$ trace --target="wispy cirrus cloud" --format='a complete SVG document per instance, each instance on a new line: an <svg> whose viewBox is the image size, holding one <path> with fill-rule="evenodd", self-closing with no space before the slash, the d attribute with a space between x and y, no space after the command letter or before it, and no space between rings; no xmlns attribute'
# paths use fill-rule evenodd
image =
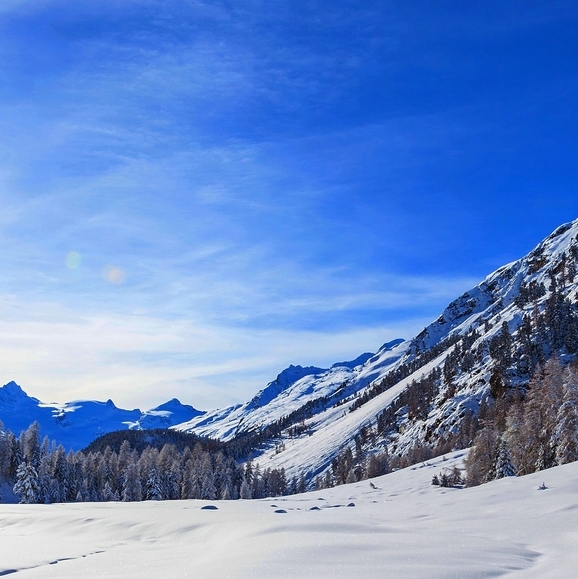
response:
<svg viewBox="0 0 578 579"><path fill-rule="evenodd" d="M45 381L58 398L81 395L98 382L107 393L119 387L126 402L138 396L157 403L155 385L178 390L189 403L208 406L249 396L290 362L322 365L378 347L385 340L417 332L450 301L498 266L521 255L578 207L567 183L571 181L575 80L566 70L573 62L573 10L568 3L532 4L519 19L501 6L439 7L371 1L363 4L226 2L12 0L0 6L0 187L1 299L5 338L0 347L8 369L40 389ZM553 54L546 72L539 65L544 54ZM544 40L555 25L556 43Z"/></svg>
<svg viewBox="0 0 578 579"><path fill-rule="evenodd" d="M22 303L13 298L1 300L3 315L0 324L0 348L6 380L14 378L31 394L45 401L91 398L105 399L112 398L122 406L148 408L165 401L168 396L178 396L183 401L205 409L244 401L265 385L284 367L291 363L329 365L337 359L357 356L361 344L374 344L374 350L385 340L398 336L399 327L394 324L373 328L350 329L341 332L297 331L278 329L247 330L180 317L176 319L157 318L143 314L92 313L60 308L51 303ZM417 328L422 320L413 321Z"/></svg>

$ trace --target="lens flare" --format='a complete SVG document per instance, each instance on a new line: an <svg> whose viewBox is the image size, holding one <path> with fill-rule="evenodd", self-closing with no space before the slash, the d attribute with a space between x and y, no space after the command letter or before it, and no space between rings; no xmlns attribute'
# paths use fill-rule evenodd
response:
<svg viewBox="0 0 578 579"><path fill-rule="evenodd" d="M117 267L107 267L104 271L104 276L110 283L117 284L121 284L125 281L126 277L125 272L121 269Z"/></svg>
<svg viewBox="0 0 578 579"><path fill-rule="evenodd" d="M66 267L69 269L77 269L81 262L81 256L77 251L72 251L67 254L65 259Z"/></svg>

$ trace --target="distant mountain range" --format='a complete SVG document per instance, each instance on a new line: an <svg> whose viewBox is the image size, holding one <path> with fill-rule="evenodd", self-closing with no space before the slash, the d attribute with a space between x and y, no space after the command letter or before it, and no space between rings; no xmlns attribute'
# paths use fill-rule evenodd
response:
<svg viewBox="0 0 578 579"><path fill-rule="evenodd" d="M578 351L578 220L561 226L524 258L502 267L448 305L439 317L411 340L398 339L383 345L376 353L364 353L353 361L337 363L328 368L290 366L246 403L204 413L174 400L148 411L118 409L112 402L79 401L63 404L44 404L26 395L13 381L0 389L0 418L15 434L37 419L44 433L69 448L80 449L101 433L124 428L148 428L166 426L227 441L242 437L263 468L284 468L290 476L305 471L309 479L325 471L343 449L357 447L369 452L386 449L392 454L405 454L417 445L436 444L458 434L466 421L476 415L484 399L500 397L508 388L525 387L535 367L553 354L568 358Z"/></svg>
<svg viewBox="0 0 578 579"><path fill-rule="evenodd" d="M356 368L372 357L376 360L383 358L367 352L353 361L335 363L330 369L312 367L290 366L283 371L248 403L210 412L204 412L182 403L175 398L157 407L144 411L137 409L127 410L116 407L113 401L80 400L64 403L45 403L29 395L14 381L0 387L0 419L5 427L17 435L35 421L40 424L42 434L68 449L81 450L102 434L123 429L147 429L176 427L186 431L202 430L202 435L225 440L232 438L238 430L238 423L248 416L253 416L246 422L247 426L281 417L288 408L299 408L313 395L319 396L320 387L308 388L309 392L300 391L287 393L291 386L306 376L314 382L323 376L330 376L335 386L337 378L342 380ZM404 340L397 340L383 346L379 351L383 353ZM213 423L219 427L213 429L207 426ZM257 409L262 409L263 418ZM196 418L199 422L193 424Z"/></svg>
<svg viewBox="0 0 578 579"><path fill-rule="evenodd" d="M0 388L0 419L8 429L17 435L35 421L40 424L42 433L68 449L80 450L102 434L116 430L140 428L165 428L188 421L195 417L204 414L191 406L181 404L176 398L157 407L144 412L138 409L128 410L117 408L112 400L101 402L90 400L80 400L62 404L44 403L26 394L19 385L13 381Z"/></svg>

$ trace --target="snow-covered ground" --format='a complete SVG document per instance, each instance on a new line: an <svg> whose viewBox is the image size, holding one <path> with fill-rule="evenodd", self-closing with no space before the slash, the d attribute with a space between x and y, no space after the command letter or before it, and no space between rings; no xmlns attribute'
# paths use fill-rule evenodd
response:
<svg viewBox="0 0 578 579"><path fill-rule="evenodd" d="M533 579L576 577L578 559L578 462L520 478L503 479L473 489L450 489L430 486L431 477L462 460L463 451L420 467L413 467L372 480L375 490L368 481L290 497L250 501L215 501L216 510L203 510L204 501L38 505L0 505L0 576L26 577L155 579L186 578L237 579L260 578L340 578L476 578L499 577ZM538 490L544 481L546 490Z"/></svg>

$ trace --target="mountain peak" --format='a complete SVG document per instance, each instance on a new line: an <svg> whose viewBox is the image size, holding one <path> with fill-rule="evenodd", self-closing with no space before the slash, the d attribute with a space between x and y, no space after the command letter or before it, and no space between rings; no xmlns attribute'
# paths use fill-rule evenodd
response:
<svg viewBox="0 0 578 579"><path fill-rule="evenodd" d="M6 384L0 388L0 401L8 403L12 403L22 399L29 397L27 395L17 383L13 381L11 381Z"/></svg>
<svg viewBox="0 0 578 579"><path fill-rule="evenodd" d="M184 409L198 415L203 414L203 412L193 407L193 406L181 403L178 398L172 398L172 399L148 411L148 412L155 411L169 411L182 410Z"/></svg>
<svg viewBox="0 0 578 579"><path fill-rule="evenodd" d="M351 369L355 368L357 366L364 364L368 360L374 356L374 353L367 352L362 354L353 360L349 361L339 362L335 363L331 366L332 370L334 368L345 367Z"/></svg>
<svg viewBox="0 0 578 579"><path fill-rule="evenodd" d="M561 225L552 232L546 239L546 241L554 239L562 235L574 227L578 228L578 219Z"/></svg>
<svg viewBox="0 0 578 579"><path fill-rule="evenodd" d="M317 374L327 370L316 367L303 367L299 365L291 365L285 369L271 382L252 399L248 405L252 408L257 408L266 405L294 383L306 376Z"/></svg>
<svg viewBox="0 0 578 579"><path fill-rule="evenodd" d="M405 340L401 338L397 338L393 340L385 343L379 348L378 352L382 353L383 352L391 350L397 346L405 341Z"/></svg>

